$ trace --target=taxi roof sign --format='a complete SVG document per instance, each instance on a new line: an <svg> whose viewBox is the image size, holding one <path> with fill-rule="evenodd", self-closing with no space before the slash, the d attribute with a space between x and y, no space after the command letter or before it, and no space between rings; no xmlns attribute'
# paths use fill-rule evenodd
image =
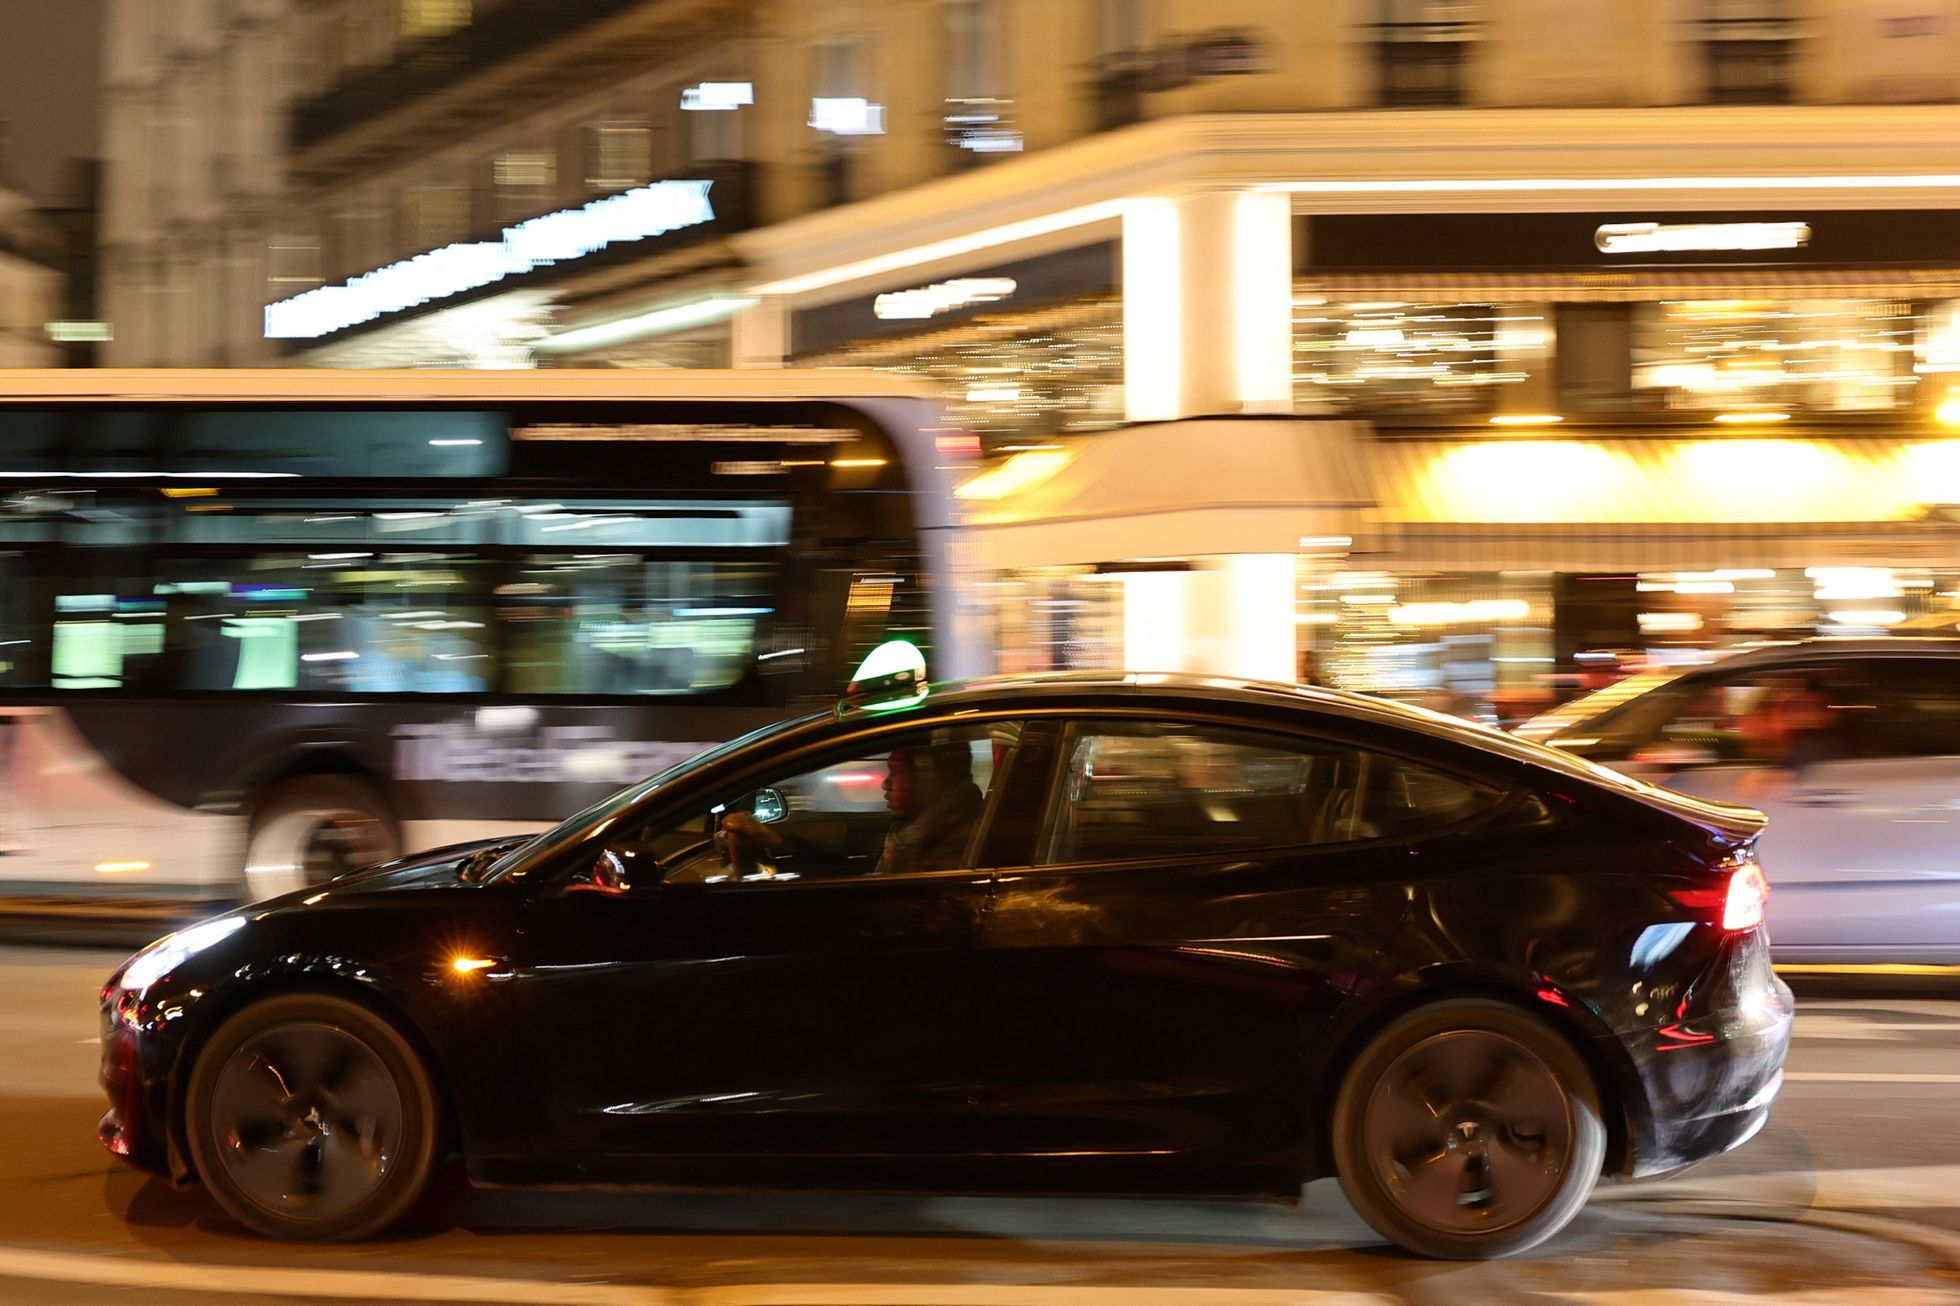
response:
<svg viewBox="0 0 1960 1306"><path fill-rule="evenodd" d="M927 671L923 652L908 640L894 638L874 648L859 666L846 691L845 698L849 705L865 711L893 710L916 705L927 696Z"/></svg>

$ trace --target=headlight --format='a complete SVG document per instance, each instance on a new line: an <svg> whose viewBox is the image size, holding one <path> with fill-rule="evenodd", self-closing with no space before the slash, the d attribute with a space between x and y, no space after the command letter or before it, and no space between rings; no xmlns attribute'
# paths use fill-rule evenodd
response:
<svg viewBox="0 0 1960 1306"><path fill-rule="evenodd" d="M214 945L246 924L246 917L234 915L211 919L164 937L133 956L121 971L120 986L128 990L143 990L165 976L190 957Z"/></svg>

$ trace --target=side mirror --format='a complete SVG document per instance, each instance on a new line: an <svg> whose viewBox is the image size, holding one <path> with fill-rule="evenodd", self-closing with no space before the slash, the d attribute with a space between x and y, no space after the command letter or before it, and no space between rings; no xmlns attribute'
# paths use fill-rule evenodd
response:
<svg viewBox="0 0 1960 1306"><path fill-rule="evenodd" d="M779 822L786 817L788 808L784 795L776 788L763 788L756 793L751 813L760 823L769 824Z"/></svg>
<svg viewBox="0 0 1960 1306"><path fill-rule="evenodd" d="M663 871L650 845L634 842L622 842L606 846L584 877L566 885L566 892L588 892L610 894L622 894L637 888L650 887L659 884Z"/></svg>

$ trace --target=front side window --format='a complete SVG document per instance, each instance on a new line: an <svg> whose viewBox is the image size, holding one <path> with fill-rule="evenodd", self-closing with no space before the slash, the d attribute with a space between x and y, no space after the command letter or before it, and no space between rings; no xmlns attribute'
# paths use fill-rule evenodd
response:
<svg viewBox="0 0 1960 1306"><path fill-rule="evenodd" d="M1455 824L1494 806L1502 793L1396 757L1333 742L1287 739L1218 727L1147 723L1079 727L1070 737L1040 861L1049 865L1178 856L1229 855L1283 847L1409 837Z"/></svg>
<svg viewBox="0 0 1960 1306"><path fill-rule="evenodd" d="M666 883L719 883L808 880L919 874L965 869L975 865L983 810L1019 733L1016 723L996 722L908 732L871 747L839 753L744 786L705 813L689 813L681 820L658 823L645 840L663 865Z"/></svg>

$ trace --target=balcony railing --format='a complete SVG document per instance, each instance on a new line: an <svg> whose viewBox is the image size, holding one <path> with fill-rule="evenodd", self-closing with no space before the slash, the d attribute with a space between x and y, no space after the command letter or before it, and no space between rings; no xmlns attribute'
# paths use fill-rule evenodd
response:
<svg viewBox="0 0 1960 1306"><path fill-rule="evenodd" d="M496 6L480 8L477 20L453 32L408 43L392 62L356 72L324 94L294 106L290 130L293 147L303 149L430 94L619 13L644 5L648 0L505 0Z"/></svg>

